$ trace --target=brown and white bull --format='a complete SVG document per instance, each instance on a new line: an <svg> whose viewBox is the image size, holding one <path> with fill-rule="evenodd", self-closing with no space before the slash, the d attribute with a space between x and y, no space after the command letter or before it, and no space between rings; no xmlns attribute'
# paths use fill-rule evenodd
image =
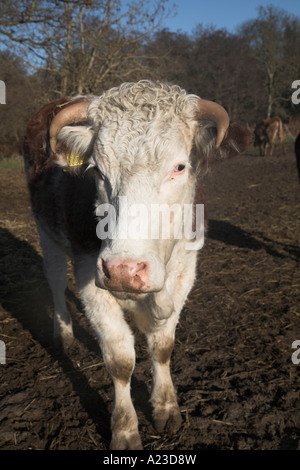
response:
<svg viewBox="0 0 300 470"><path fill-rule="evenodd" d="M260 155L265 157L267 154L267 150L268 146L270 149L269 156L273 155L276 137L280 138L279 139L281 152L285 155L284 140L284 134L282 120L278 117L274 117L272 118L266 119L259 123L256 127L254 131L254 135L255 139L254 141L254 145L259 147Z"/></svg>
<svg viewBox="0 0 300 470"><path fill-rule="evenodd" d="M111 206L115 214L115 229L123 229L128 222L132 222L139 228L147 224L152 205L174 205L178 208L194 207L201 202L201 175L211 158L235 155L250 143L250 134L237 124L231 123L225 110L217 104L186 93L180 87L144 81L111 89L100 96L92 96L61 99L47 105L34 115L29 123L24 146L25 163L33 210L43 250L45 271L54 298L54 336L66 345L73 338L72 323L65 301L64 293L66 286L67 256L73 256L76 279L87 316L99 340L106 366L114 383L114 406L111 421L112 436L110 449L142 449L136 413L131 400L130 382L135 363L134 337L124 316L125 311L131 314L138 328L145 334L153 364L153 384L151 396L154 423L158 431L176 432L182 422L169 367L174 342L175 330L181 310L195 280L197 252L189 238L189 230L180 237L155 237L110 237L100 240L96 232L99 223L104 220ZM128 221L120 209L124 197L129 208L142 203L145 210L138 217L132 211ZM170 223L173 227L180 212L175 211Z"/></svg>

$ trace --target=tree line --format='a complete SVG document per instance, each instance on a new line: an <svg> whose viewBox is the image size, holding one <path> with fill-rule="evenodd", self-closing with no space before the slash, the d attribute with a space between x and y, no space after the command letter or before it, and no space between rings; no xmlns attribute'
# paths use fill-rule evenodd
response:
<svg viewBox="0 0 300 470"><path fill-rule="evenodd" d="M133 81L146 78L163 80L181 85L185 89L202 97L216 101L225 107L232 119L243 121L250 125L267 117L278 115L286 122L300 120L300 107L291 102L292 83L300 77L300 18L273 6L259 7L256 17L244 23L233 32L199 24L190 34L162 29L163 20L174 12L174 6L169 4L168 0L159 0L150 3L146 0L133 0L129 3L119 0L20 0L17 7L9 0L0 0L0 79L6 83L6 105L0 105L0 153L10 152L9 144L21 145L27 121L31 114L48 101L59 97L80 94L99 94L106 89L126 81Z"/></svg>

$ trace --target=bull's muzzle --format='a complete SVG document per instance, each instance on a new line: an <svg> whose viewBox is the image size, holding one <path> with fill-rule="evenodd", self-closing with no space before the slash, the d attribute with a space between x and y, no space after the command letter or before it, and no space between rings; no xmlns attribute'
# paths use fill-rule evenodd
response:
<svg viewBox="0 0 300 470"><path fill-rule="evenodd" d="M112 291L134 293L141 293L156 292L162 289L164 279L164 270L159 262L154 263L147 260L139 260L115 258L107 259L100 258L98 261L96 281L96 286Z"/></svg>

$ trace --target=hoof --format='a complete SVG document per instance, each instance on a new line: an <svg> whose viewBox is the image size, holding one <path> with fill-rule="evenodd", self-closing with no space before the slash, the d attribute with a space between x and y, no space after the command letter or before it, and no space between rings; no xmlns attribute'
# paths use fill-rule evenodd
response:
<svg viewBox="0 0 300 470"><path fill-rule="evenodd" d="M119 433L114 436L112 436L112 438L109 449L112 450L143 450L142 443L140 437L138 433Z"/></svg>
<svg viewBox="0 0 300 470"><path fill-rule="evenodd" d="M180 411L178 407L173 407L168 409L162 408L155 410L153 417L154 419L154 423L156 430L160 433L165 432L171 435L176 433L181 426L182 420Z"/></svg>

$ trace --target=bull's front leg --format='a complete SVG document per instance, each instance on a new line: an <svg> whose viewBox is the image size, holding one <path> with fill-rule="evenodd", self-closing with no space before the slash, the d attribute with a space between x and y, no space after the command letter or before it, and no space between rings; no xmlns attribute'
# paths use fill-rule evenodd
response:
<svg viewBox="0 0 300 470"><path fill-rule="evenodd" d="M150 354L152 356L153 370L153 381L152 386L151 401L153 408L153 417L155 426L158 432L165 431L170 434L176 433L181 424L182 420L180 410L177 401L176 394L172 380L170 370L170 359L174 345L175 329L177 321L177 315L173 314L168 320L163 320L158 323L155 331L147 334L148 345Z"/></svg>
<svg viewBox="0 0 300 470"><path fill-rule="evenodd" d="M154 319L152 327L150 317L148 315L148 332L146 324L142 326L147 337L149 350L152 357L153 367L153 382L151 398L151 402L153 406L153 412L154 424L159 432L165 431L172 434L178 431L182 421L180 410L178 406L176 394L172 380L170 370L170 358L173 350L175 338L175 331L182 308L187 297L192 287L195 277L197 255L195 251L185 252L181 265L181 271L179 271L177 263L180 256L174 257L173 262L176 265L170 266L169 275L166 281L165 289L154 296L155 304L152 308L152 315Z"/></svg>
<svg viewBox="0 0 300 470"><path fill-rule="evenodd" d="M82 282L79 275L78 283L80 288L80 292L85 308L86 314L98 338L107 369L111 376L114 386L114 403L111 421L111 426L112 436L110 445L110 449L115 450L122 450L126 449L131 450L142 449L141 441L138 430L138 422L136 413L131 399L130 388L131 377L135 364L135 358L134 341L132 333L126 321L125 321L121 307L108 291L97 288L93 280L86 284Z"/></svg>
<svg viewBox="0 0 300 470"><path fill-rule="evenodd" d="M110 449L115 450L121 450L126 449L133 450L142 448L141 441L138 430L138 422L136 413L131 399L130 386L131 377L135 364L135 358L134 341L133 336L126 322L123 317L123 312L117 303L108 292L103 291L96 296L100 300L92 308L88 315L98 337L107 369L111 376L114 386L114 403L111 421L111 426L112 436L110 445ZM86 311L90 310L90 306L86 304Z"/></svg>
<svg viewBox="0 0 300 470"><path fill-rule="evenodd" d="M112 436L110 446L110 450L124 450L122 449L135 450L142 449L142 445L138 430L138 422L136 412L132 403L130 389L130 382L135 362L135 358L133 340L129 330L125 335L115 336L112 342L102 345L102 349L107 368L112 378L114 385L114 405L111 420L111 426Z"/></svg>

